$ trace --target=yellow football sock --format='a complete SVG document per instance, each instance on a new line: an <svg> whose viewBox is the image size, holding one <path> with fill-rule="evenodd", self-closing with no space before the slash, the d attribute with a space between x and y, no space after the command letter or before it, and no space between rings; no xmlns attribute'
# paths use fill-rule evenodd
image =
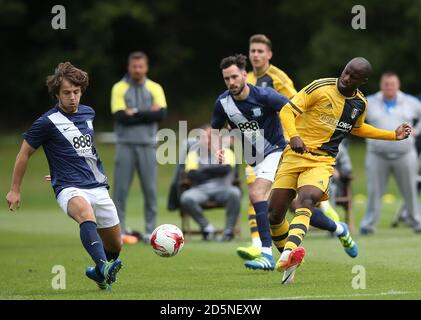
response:
<svg viewBox="0 0 421 320"><path fill-rule="evenodd" d="M260 238L258 230L256 218L256 214L253 206L250 202L249 204L248 217L248 222L250 229L251 236L252 240L256 238Z"/></svg>
<svg viewBox="0 0 421 320"><path fill-rule="evenodd" d="M282 253L286 244L290 225L286 219L284 219L282 223L274 225L270 225L270 229L272 237L272 240L274 244L280 253Z"/></svg>
<svg viewBox="0 0 421 320"><path fill-rule="evenodd" d="M289 233L285 247L285 250L293 250L299 246L303 240L306 234L309 227L310 220L311 214L311 210L304 208L299 208L295 210L295 215L290 225L289 229Z"/></svg>

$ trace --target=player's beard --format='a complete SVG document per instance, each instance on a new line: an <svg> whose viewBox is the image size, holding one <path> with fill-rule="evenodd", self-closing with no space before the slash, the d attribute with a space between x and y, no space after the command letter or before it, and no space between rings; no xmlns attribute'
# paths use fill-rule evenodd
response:
<svg viewBox="0 0 421 320"><path fill-rule="evenodd" d="M243 83L238 90L235 90L235 91L231 89L229 90L232 95L235 96L239 96L241 94L245 87L245 83Z"/></svg>

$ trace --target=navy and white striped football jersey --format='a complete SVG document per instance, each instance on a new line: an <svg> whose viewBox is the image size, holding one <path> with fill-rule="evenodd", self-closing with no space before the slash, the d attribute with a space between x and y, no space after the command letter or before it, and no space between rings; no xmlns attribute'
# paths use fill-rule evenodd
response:
<svg viewBox="0 0 421 320"><path fill-rule="evenodd" d="M243 136L243 145L249 144L254 154L258 153L262 153L260 159L262 159L272 152L281 151L285 148L286 144L278 113L285 104L289 101L288 98L269 87L257 87L247 83L250 89L249 97L242 101L235 100L227 90L219 96L216 102L211 124L213 129L221 129L227 121L231 128L238 128ZM247 164L256 165L253 162L257 157L250 157L244 154ZM261 148L256 148L256 142L260 135L262 143ZM252 139L245 139L246 135L254 134L258 135Z"/></svg>
<svg viewBox="0 0 421 320"><path fill-rule="evenodd" d="M52 186L56 196L65 188L69 187L73 187L90 189L103 186L108 187L107 178L104 171L102 163L96 151L94 144L94 133L93 124L95 112L91 107L83 105L79 105L77 113L66 113L56 106L45 113L33 123L31 127L23 136L27 143L36 149L42 145L49 164Z"/></svg>

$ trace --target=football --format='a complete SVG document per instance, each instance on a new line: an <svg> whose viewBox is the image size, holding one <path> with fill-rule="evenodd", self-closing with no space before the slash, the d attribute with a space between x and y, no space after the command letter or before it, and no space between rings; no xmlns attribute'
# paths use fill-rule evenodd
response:
<svg viewBox="0 0 421 320"><path fill-rule="evenodd" d="M183 248L184 244L184 237L182 232L177 226L170 224L164 224L157 227L153 232L151 236L150 242L154 252L158 255L162 257L170 257L174 256Z"/></svg>

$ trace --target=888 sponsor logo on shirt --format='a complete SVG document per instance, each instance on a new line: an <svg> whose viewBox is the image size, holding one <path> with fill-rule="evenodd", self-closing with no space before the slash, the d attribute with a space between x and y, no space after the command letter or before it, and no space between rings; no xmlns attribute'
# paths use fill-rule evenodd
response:
<svg viewBox="0 0 421 320"><path fill-rule="evenodd" d="M90 134L87 134L83 135L77 135L72 138L72 145L74 149L79 153L77 154L84 154L91 151L92 149L93 141L92 143L92 138Z"/></svg>
<svg viewBox="0 0 421 320"><path fill-rule="evenodd" d="M255 132L259 130L259 126L258 122L253 120L254 121L250 121L241 123L238 124L238 128L240 129L242 133L246 133Z"/></svg>

